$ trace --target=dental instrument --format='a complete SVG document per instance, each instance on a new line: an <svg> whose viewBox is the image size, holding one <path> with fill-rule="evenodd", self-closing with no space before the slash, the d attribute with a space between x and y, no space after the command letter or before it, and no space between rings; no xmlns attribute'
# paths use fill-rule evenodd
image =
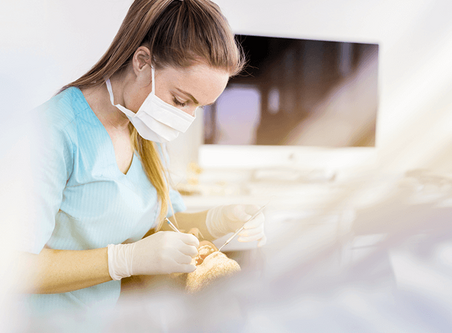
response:
<svg viewBox="0 0 452 333"><path fill-rule="evenodd" d="M226 241L218 250L219 251L237 236L244 228L245 224L257 217L263 210L267 205L269 203L267 203L258 210L251 218L246 221L244 225L240 228L228 239Z"/></svg>

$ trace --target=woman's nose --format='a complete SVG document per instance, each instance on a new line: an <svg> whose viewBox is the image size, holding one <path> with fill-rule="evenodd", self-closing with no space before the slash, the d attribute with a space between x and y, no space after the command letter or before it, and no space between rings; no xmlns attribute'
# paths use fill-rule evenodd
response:
<svg viewBox="0 0 452 333"><path fill-rule="evenodd" d="M185 112L194 117L196 117L196 113L198 109L198 107L193 107L189 109L185 111Z"/></svg>

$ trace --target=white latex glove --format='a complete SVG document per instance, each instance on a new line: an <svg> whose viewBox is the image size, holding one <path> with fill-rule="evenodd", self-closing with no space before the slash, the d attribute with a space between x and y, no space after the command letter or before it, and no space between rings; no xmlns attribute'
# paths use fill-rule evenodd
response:
<svg viewBox="0 0 452 333"><path fill-rule="evenodd" d="M190 234L171 232L168 231L164 232L158 232L137 242L129 244L108 245L108 259L109 273L113 280L117 280L134 275L149 275L179 273L188 273L194 271L196 267L190 264L192 258L198 254L199 241L196 237Z"/></svg>
<svg viewBox="0 0 452 333"><path fill-rule="evenodd" d="M258 211L260 207L255 205L229 205L225 206L220 206L210 209L207 213L206 224L210 234L216 238L219 238L231 232L235 232L244 225L244 229L238 235L238 241L245 242L255 241L258 240L258 247L263 246L266 242L266 237L264 231L264 223L265 217L262 212L252 220L246 223L245 222L253 216Z"/></svg>

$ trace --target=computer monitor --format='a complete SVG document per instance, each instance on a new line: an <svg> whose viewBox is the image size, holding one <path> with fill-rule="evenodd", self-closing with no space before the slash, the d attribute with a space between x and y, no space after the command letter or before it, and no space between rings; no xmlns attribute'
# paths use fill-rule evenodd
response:
<svg viewBox="0 0 452 333"><path fill-rule="evenodd" d="M238 34L237 38L243 48L248 63L241 75L231 78L224 92L213 105L203 108L204 140L199 151L199 161L202 167L261 167L294 165L319 168L347 166L360 160L368 160L375 154L376 124L378 105L378 44L347 41L330 41Z"/></svg>

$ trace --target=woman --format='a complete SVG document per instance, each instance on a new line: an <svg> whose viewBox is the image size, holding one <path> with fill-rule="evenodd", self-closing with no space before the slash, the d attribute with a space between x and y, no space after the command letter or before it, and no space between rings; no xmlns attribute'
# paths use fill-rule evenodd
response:
<svg viewBox="0 0 452 333"><path fill-rule="evenodd" d="M225 18L215 4L207 0L136 0L131 6L120 29L107 52L89 72L66 86L54 97L37 110L40 132L35 141L39 145L35 195L37 202L25 240L26 255L36 268L29 280L29 304L41 311L78 307L112 307L120 296L120 279L133 275L148 275L191 272L196 268L189 263L197 252L198 240L190 234L172 232L164 222L166 215L182 230L197 227L206 239L215 239L241 227L259 207L243 205L220 206L201 213L183 213L184 207L180 194L169 188L165 173L165 159L160 144L173 139L186 130L195 117L197 108L214 102L225 88L229 77L238 73L243 68L243 59ZM265 243L262 214L246 225L238 240Z"/></svg>

